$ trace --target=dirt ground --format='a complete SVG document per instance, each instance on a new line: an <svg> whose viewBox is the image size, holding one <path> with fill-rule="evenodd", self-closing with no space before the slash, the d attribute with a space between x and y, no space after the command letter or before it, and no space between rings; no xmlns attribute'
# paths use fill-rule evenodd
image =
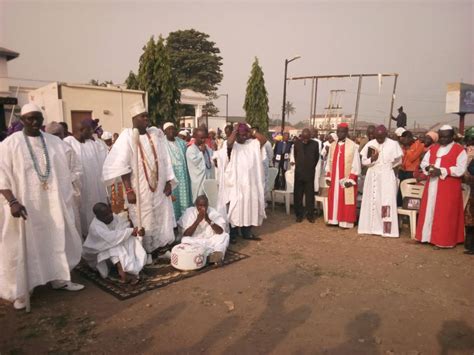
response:
<svg viewBox="0 0 474 355"><path fill-rule="evenodd" d="M271 213L258 232L264 241L258 242L241 241L232 248L252 256L245 260L141 295L130 300L119 301L74 273L73 280L86 284L86 289L78 293L51 290L46 287L36 290L32 300L33 313L15 312L9 303L0 303L0 354L83 352L87 353L238 354L474 354L474 258L463 254L461 245L452 250L434 250L431 246L415 244L408 238L406 226L400 239L385 239L374 236L358 236L355 230L347 231L325 226L321 218L313 225L306 221L296 225L293 218L285 215L281 207L277 212Z"/></svg>

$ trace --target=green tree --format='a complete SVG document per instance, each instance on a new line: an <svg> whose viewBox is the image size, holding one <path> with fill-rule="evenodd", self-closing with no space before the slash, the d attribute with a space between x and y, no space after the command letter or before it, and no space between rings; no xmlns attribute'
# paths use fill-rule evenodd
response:
<svg viewBox="0 0 474 355"><path fill-rule="evenodd" d="M263 71L259 64L257 56L252 66L250 77L247 83L246 95L244 105L243 107L246 113L246 117L247 121L250 125L259 127L260 131L267 133L269 120L268 113L269 109L268 102L268 96L266 88L265 89L264 75Z"/></svg>
<svg viewBox="0 0 474 355"><path fill-rule="evenodd" d="M171 64L176 75L180 89L188 88L207 95L211 95L215 92L223 77L221 68L222 64L222 58L219 49L214 42L209 40L209 35L192 29L188 30L181 30L169 33L167 40L167 45L170 55Z"/></svg>
<svg viewBox="0 0 474 355"><path fill-rule="evenodd" d="M172 69L169 56L164 39L160 36L156 43L152 36L144 47L139 62L138 76L131 71L126 81L127 88L145 90L148 94L148 111L153 124L160 125L167 121L171 121L176 122L180 97L180 92L178 88L177 81Z"/></svg>
<svg viewBox="0 0 474 355"><path fill-rule="evenodd" d="M108 81L100 82L100 81L95 79L91 79L88 84L88 85L104 87L107 87L108 84L114 85L113 81L109 80Z"/></svg>
<svg viewBox="0 0 474 355"><path fill-rule="evenodd" d="M139 90L139 83L137 75L132 71L130 71L128 76L125 82L127 89L135 90Z"/></svg>
<svg viewBox="0 0 474 355"><path fill-rule="evenodd" d="M293 114L297 111L296 110L292 102L288 101L287 100L285 107L285 113L287 117L287 121L289 122L290 114L292 115Z"/></svg>

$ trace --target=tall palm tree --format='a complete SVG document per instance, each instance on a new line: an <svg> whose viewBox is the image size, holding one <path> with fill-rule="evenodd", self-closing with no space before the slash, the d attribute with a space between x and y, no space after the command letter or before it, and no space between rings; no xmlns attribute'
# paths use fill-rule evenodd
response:
<svg viewBox="0 0 474 355"><path fill-rule="evenodd" d="M292 103L293 102L287 101L285 107L285 113L287 117L288 122L289 122L290 114L293 114L297 111Z"/></svg>

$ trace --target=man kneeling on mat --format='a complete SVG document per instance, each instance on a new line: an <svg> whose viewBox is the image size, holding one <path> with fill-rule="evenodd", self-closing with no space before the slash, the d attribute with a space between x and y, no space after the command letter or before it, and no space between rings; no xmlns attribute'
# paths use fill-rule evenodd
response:
<svg viewBox="0 0 474 355"><path fill-rule="evenodd" d="M103 278L108 277L110 264L116 266L121 282L125 283L129 282L133 284L137 283L139 279L138 275L146 263L147 256L142 244L140 237L145 235L145 229L131 228L130 223L125 217L113 214L111 208L107 205L103 203L98 203L92 208L95 216L89 227L89 232L83 247L83 257L90 266L98 271Z"/></svg>
<svg viewBox="0 0 474 355"><path fill-rule="evenodd" d="M226 225L225 218L213 208L209 207L209 203L206 196L202 195L197 197L194 207L188 208L178 222L183 231L182 243L193 244L197 244L206 248L208 253L208 263L219 263L224 259L225 253L229 243L229 235L224 232Z"/></svg>

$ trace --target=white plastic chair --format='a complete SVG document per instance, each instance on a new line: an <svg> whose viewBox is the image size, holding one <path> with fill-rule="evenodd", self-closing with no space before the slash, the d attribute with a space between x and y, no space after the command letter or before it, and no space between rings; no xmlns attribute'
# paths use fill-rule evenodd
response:
<svg viewBox="0 0 474 355"><path fill-rule="evenodd" d="M416 179L407 179L402 181L400 185L401 193L402 197L422 198L425 186L417 184ZM409 217L410 229L410 235L411 239L415 239L417 222L417 215L419 211L415 210L410 210L400 207L397 209L398 215L405 215Z"/></svg>
<svg viewBox="0 0 474 355"><path fill-rule="evenodd" d="M290 210L291 196L293 193L293 184L289 179L291 175L292 171L288 170L285 174L285 178L286 177L288 176L286 190L278 190L272 189L271 193L272 195L272 209L274 212L275 206L275 195L279 194L283 195L287 215L290 215ZM274 168L277 170L277 175L278 173L278 169ZM293 180L294 178L294 173L293 175ZM275 178L276 180L276 175Z"/></svg>
<svg viewBox="0 0 474 355"><path fill-rule="evenodd" d="M217 208L218 196L218 181L214 179L208 179L203 182L203 190L209 201L209 206L215 209Z"/></svg>
<svg viewBox="0 0 474 355"><path fill-rule="evenodd" d="M268 191L271 192L274 190L275 182L276 178L278 174L278 168L272 167L271 166L268 170Z"/></svg>
<svg viewBox="0 0 474 355"><path fill-rule="evenodd" d="M321 203L323 208L323 214L325 223L329 222L328 221L328 197L326 196L317 195L315 198L316 204L319 203Z"/></svg>

